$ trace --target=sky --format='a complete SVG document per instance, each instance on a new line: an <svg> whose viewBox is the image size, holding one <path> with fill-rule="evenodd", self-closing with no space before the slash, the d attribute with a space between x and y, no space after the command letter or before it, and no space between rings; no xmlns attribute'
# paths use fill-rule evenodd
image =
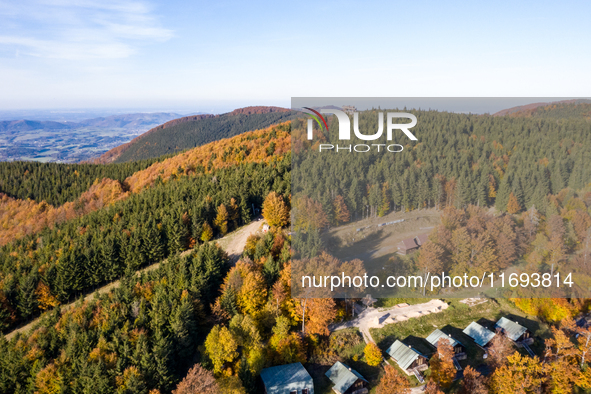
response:
<svg viewBox="0 0 591 394"><path fill-rule="evenodd" d="M289 106L291 97L333 96L436 97L588 97L591 91L591 53L589 49L591 2L524 1L520 2L399 1L369 2L330 1L296 2L97 0L0 0L0 110L67 108L138 108L169 111L220 112L247 105L268 105Z"/></svg>

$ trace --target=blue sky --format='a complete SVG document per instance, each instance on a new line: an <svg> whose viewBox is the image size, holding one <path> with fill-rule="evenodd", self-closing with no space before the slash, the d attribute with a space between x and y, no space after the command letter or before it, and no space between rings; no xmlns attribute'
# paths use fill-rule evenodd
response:
<svg viewBox="0 0 591 394"><path fill-rule="evenodd" d="M589 48L591 3L587 2L460 2L396 1L359 3L345 1L281 2L76 0L0 0L0 109L117 107L218 112L244 105L289 105L291 96L586 96L591 90L591 52Z"/></svg>

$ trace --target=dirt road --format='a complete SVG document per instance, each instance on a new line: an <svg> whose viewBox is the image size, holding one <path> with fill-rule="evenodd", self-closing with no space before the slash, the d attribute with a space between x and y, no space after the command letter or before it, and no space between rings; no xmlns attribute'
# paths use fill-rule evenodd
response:
<svg viewBox="0 0 591 394"><path fill-rule="evenodd" d="M238 259L242 253L246 244L247 238L251 235L257 233L261 228L264 222L265 221L256 219L248 225L242 227L220 239L217 241L218 245L228 253L230 259L234 261Z"/></svg>
<svg viewBox="0 0 591 394"><path fill-rule="evenodd" d="M242 227L220 239L215 241L219 246L227 252L232 261L236 261L241 255L246 243L247 237L258 232L264 221L256 219L249 224ZM118 280L108 284L85 296L83 301L90 301L98 294L104 294L119 286L120 281ZM20 327L5 335L6 339L9 340L20 332L28 332L41 318L37 318L24 326ZM137 273L146 272L156 269L160 266L161 262L140 269ZM77 301L75 301L61 306L62 310L67 310L73 307ZM184 256L191 253L191 249L180 254Z"/></svg>

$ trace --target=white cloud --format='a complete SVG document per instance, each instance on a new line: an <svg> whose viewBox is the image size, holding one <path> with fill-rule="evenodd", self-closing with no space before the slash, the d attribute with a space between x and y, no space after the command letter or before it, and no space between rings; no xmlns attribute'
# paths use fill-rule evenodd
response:
<svg viewBox="0 0 591 394"><path fill-rule="evenodd" d="M18 53L22 56L72 60L125 58L135 53L138 46L146 43L166 41L173 36L172 30L162 27L147 3L136 1L108 1L39 0L16 3L9 3L10 7L4 8L5 2L0 2L0 9L5 9L0 14L0 50L5 53Z"/></svg>
<svg viewBox="0 0 591 394"><path fill-rule="evenodd" d="M18 46L17 52L19 56L26 55L38 57L72 60L122 58L130 56L134 51L131 46L120 42L101 43L95 42L91 43L85 42L67 42L52 40L41 40L11 36L0 36L0 44Z"/></svg>

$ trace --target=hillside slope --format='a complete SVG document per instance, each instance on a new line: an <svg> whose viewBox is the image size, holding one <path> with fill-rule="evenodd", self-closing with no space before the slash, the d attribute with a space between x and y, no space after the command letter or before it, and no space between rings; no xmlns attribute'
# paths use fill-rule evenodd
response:
<svg viewBox="0 0 591 394"><path fill-rule="evenodd" d="M565 100L553 102L543 102L533 103L525 105L513 107L499 111L493 114L493 116L504 116L508 115L515 116L530 116L535 113L541 110L555 108L558 106L563 107L575 107L580 104L587 105L591 104L591 100L577 99L571 100Z"/></svg>
<svg viewBox="0 0 591 394"><path fill-rule="evenodd" d="M248 237L257 233L260 229L263 223L259 221L254 221L215 241L218 246L227 253L230 259L237 259L241 254L245 247ZM60 306L60 311L66 311L71 309L81 302L90 302L102 294L106 294L120 286L121 280L116 280L99 288L80 299ZM19 333L27 333L44 318L44 314L28 323L10 332L5 333L6 340L10 341L12 337ZM144 273L157 269L161 266L162 262L158 262L142 269L135 273L136 276L140 276ZM180 254L181 257L189 256L195 249L189 249Z"/></svg>
<svg viewBox="0 0 591 394"><path fill-rule="evenodd" d="M107 152L93 162L98 164L119 163L157 157L200 146L213 141L238 135L245 132L264 128L291 119L293 115L289 109L274 107L260 107L245 107L222 115L194 115L173 120L158 126L139 136L129 142Z"/></svg>
<svg viewBox="0 0 591 394"><path fill-rule="evenodd" d="M270 191L286 197L290 189L290 123L285 123L218 141L182 153L137 172L120 182L105 178L97 182L77 200L57 207L28 200L16 200L0 195L0 243L7 243L0 247L0 332L27 321L41 311L54 308L116 279L201 243L224 235L229 231L250 222Z"/></svg>
<svg viewBox="0 0 591 394"><path fill-rule="evenodd" d="M124 179L96 178L87 190L78 194L80 188L75 186L82 186L94 176L117 174L113 171L96 171L87 176L86 180L74 185L63 182L62 186L76 189L76 198L67 200L64 204L53 206L42 200L20 199L12 198L0 191L0 245L4 245L26 236L38 233L47 227L52 228L57 225L109 206L115 202L126 199L132 194L136 194L158 182L164 182L184 176L194 176L236 165L250 163L265 163L287 154L290 150L289 123L284 123L266 129L258 130L227 139L219 140L197 148L192 149L172 157L164 158L146 167L141 167ZM77 174L88 167L95 168L89 165L54 165L43 167L42 172L48 178L49 184L60 184L58 180L68 178L72 173ZM20 190L18 181L27 185L27 176L14 179L13 190ZM111 165L98 167L108 167L114 170L127 169ZM129 166L128 171L137 167ZM126 172L120 171L119 176Z"/></svg>
<svg viewBox="0 0 591 394"><path fill-rule="evenodd" d="M87 191L96 180L107 178L123 182L128 177L134 173L144 169L158 161L166 160L167 155L154 159L116 164L102 165L86 164L44 163L30 161L0 162L0 193L16 199L24 200L29 199L39 202L44 201L50 205L57 206L74 201Z"/></svg>

